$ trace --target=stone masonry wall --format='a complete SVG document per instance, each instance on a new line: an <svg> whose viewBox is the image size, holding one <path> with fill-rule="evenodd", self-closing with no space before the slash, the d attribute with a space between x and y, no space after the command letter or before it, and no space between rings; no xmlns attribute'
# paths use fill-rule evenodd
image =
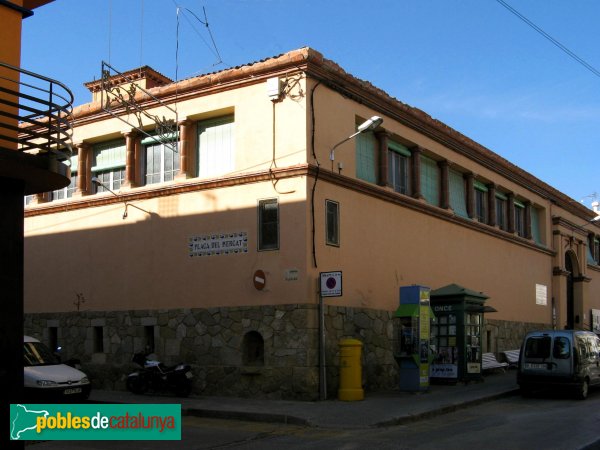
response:
<svg viewBox="0 0 600 450"><path fill-rule="evenodd" d="M133 353L144 349L148 341L147 332L153 333L154 349L157 359L169 365L184 362L192 365L194 374L194 394L315 400L319 394L318 367L318 306L310 304L225 308L111 311L87 311L52 314L26 314L25 332L49 344L51 327L55 328L58 344L64 348L62 358L80 358L84 370L90 377L95 388L123 390L127 374L137 369L131 361ZM329 397L336 397L339 384L339 342L346 337L362 341L362 380L365 391L392 390L398 386L398 370L392 352L393 312L328 305L325 316L327 385ZM539 328L539 324L519 324L500 321L486 321L499 351L518 348L526 330ZM248 345L244 339L248 332L260 336L264 345L261 359L247 362Z"/></svg>
<svg viewBox="0 0 600 450"><path fill-rule="evenodd" d="M545 324L521 322L515 322L486 319L484 329L485 331L490 333L492 340L490 351L496 352L498 357L503 351L510 350L520 349L522 341L526 334L531 331L543 329L550 329L553 327L549 324ZM486 338L487 333L483 336ZM483 346L487 345L486 341Z"/></svg>

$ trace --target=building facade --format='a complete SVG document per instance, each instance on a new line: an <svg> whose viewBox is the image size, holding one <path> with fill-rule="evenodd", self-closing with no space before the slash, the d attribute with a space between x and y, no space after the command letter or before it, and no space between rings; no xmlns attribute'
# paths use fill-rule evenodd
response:
<svg viewBox="0 0 600 450"><path fill-rule="evenodd" d="M394 312L398 306L399 287L416 284L436 289L453 283L484 294L495 313L487 314L481 326L482 352L517 349L526 330L544 327L590 329L600 304L600 233L592 211L451 128L348 73L313 49L303 48L276 57L175 83L148 67L119 74L104 73L101 81L88 84L95 100L74 110L74 141L78 151L71 161L71 186L28 198L25 214L26 252L25 327L32 333L80 358L97 383L122 389L132 352L147 349L169 364L184 360L195 367L195 393L245 395L313 399L319 394L319 273L342 271L343 295L325 299L325 364L330 395L338 384L338 341L348 336L363 341L363 378L366 389L388 389L397 385L397 369L392 350ZM377 129L352 136L360 124L374 115L384 119Z"/></svg>

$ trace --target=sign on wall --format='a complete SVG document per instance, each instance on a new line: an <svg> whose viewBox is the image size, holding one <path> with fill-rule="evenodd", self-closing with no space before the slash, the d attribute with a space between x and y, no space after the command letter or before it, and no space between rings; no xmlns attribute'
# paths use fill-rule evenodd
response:
<svg viewBox="0 0 600 450"><path fill-rule="evenodd" d="M342 296L342 274L341 270L336 272L320 272L320 285L321 297L333 297Z"/></svg>
<svg viewBox="0 0 600 450"><path fill-rule="evenodd" d="M545 306L547 305L547 286L539 284L536 284L536 305L540 305Z"/></svg>
<svg viewBox="0 0 600 450"><path fill-rule="evenodd" d="M600 334L600 310L596 309L592 309L591 311L592 327L592 331L593 331Z"/></svg>
<svg viewBox="0 0 600 450"><path fill-rule="evenodd" d="M247 232L243 231L242 232L226 233L218 233L206 235L189 237L189 256L193 257L212 256L247 253L248 251L248 243Z"/></svg>

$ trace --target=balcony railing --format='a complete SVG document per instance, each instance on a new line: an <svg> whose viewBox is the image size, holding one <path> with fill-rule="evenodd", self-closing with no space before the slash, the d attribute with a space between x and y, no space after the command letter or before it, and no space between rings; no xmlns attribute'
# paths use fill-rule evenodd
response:
<svg viewBox="0 0 600 450"><path fill-rule="evenodd" d="M46 153L60 161L69 159L72 153L72 116L73 94L65 85L57 81L29 71L0 62L0 141L16 143L18 151L30 153Z"/></svg>

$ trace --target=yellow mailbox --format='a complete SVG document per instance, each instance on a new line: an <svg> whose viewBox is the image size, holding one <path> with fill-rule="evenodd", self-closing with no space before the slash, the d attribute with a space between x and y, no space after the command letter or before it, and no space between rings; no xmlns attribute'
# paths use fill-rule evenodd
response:
<svg viewBox="0 0 600 450"><path fill-rule="evenodd" d="M362 366L361 362L362 342L355 339L344 339L340 341L340 380L338 394L338 399L344 401L355 401L364 399L364 391L362 388Z"/></svg>

